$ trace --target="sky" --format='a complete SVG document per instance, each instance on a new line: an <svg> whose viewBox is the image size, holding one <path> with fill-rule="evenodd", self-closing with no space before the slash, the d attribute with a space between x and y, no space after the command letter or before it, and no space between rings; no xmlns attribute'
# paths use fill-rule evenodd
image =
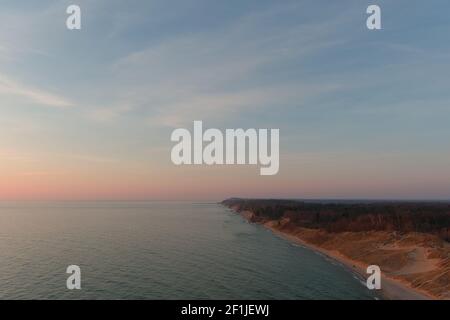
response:
<svg viewBox="0 0 450 320"><path fill-rule="evenodd" d="M446 0L418 1L345 0L341 1L309 0L177 0L119 0L25 1L3 0L0 6L0 182L0 200L220 200L231 196L250 197L369 199L450 199L450 86L450 3ZM260 176L258 166L175 166L170 159L172 131L176 128L192 128L194 120L202 120L205 128L280 128L280 172L273 176ZM82 30L69 32L66 27L66 8L72 4L80 5L82 12ZM366 28L366 7L371 4L380 5L382 12L382 30L371 31Z"/></svg>

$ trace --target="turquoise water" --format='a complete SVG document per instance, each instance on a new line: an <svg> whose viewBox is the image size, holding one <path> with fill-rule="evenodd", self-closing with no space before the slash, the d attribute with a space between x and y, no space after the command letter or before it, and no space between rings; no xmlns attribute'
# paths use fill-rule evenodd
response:
<svg viewBox="0 0 450 320"><path fill-rule="evenodd" d="M250 224L228 209L213 203L163 202L63 202L59 203L0 203L0 299L374 299L374 295L348 270L318 254L279 238L261 226ZM81 290L66 290L66 267L73 264L80 266L82 277Z"/></svg>

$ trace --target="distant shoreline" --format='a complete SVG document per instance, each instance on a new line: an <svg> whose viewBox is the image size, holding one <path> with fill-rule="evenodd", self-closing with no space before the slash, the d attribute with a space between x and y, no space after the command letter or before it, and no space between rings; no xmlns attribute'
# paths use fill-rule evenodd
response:
<svg viewBox="0 0 450 320"><path fill-rule="evenodd" d="M275 234L289 241L303 246L309 249L324 255L329 258L340 263L349 271L355 273L365 280L367 278L366 269L368 265L364 262L351 259L343 255L337 250L329 250L309 242L301 238L299 233L295 230L284 229L279 225L281 221L273 220L268 220L264 221L256 221L256 223L263 226ZM439 298L419 289L411 287L407 282L400 279L393 278L383 273L382 276L382 289L378 291L383 298L391 300L428 300L439 299ZM223 204L228 208L239 214L245 219L250 222L254 222L254 212L247 210L241 210L237 207Z"/></svg>

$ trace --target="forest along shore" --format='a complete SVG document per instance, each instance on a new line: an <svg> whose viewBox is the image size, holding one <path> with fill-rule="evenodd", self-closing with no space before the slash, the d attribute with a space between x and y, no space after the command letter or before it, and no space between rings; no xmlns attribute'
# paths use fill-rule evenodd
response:
<svg viewBox="0 0 450 320"><path fill-rule="evenodd" d="M224 200L221 204L239 213L250 222L263 225L277 234L322 253L338 261L366 278L365 271L368 265L377 265L381 268L383 276L382 285L382 295L389 299L450 299L450 203L412 202L334 202L246 199L233 198Z"/></svg>

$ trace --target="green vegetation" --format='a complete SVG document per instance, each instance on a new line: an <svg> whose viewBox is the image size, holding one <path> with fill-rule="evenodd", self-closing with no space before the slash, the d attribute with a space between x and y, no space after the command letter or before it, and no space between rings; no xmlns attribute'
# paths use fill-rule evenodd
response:
<svg viewBox="0 0 450 320"><path fill-rule="evenodd" d="M393 231L401 233L414 232L433 234L450 243L450 203L438 202L333 202L282 200L265 200L232 198L221 202L226 206L235 208L239 211L253 211L252 221L257 222L268 220L279 220L287 217L293 225L301 227L315 229L323 229L332 233L349 232L376 231Z"/></svg>

